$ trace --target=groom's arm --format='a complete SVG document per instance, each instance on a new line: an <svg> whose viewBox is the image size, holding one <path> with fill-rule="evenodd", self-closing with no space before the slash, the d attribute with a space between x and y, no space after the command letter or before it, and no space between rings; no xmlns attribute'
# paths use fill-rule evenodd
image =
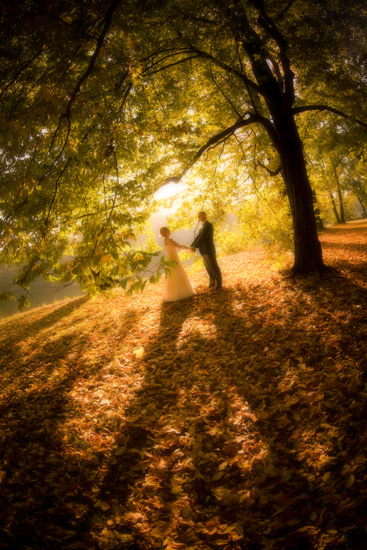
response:
<svg viewBox="0 0 367 550"><path fill-rule="evenodd" d="M191 247L197 247L198 243L198 240L200 236L199 234L194 240L191 245Z"/></svg>
<svg viewBox="0 0 367 550"><path fill-rule="evenodd" d="M208 223L203 227L203 228L200 234L196 237L191 246L194 247L198 247L203 241L204 240L213 233L213 228L212 224Z"/></svg>

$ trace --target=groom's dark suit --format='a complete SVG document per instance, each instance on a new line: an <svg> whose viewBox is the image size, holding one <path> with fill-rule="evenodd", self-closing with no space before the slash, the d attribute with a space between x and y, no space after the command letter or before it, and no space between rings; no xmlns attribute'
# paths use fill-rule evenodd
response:
<svg viewBox="0 0 367 550"><path fill-rule="evenodd" d="M213 225L207 220L206 220L197 236L191 246L199 249L199 251L203 258L204 264L210 279L210 287L218 286L216 288L222 288L222 278L220 269L216 259L216 252L213 237L214 230L213 229Z"/></svg>

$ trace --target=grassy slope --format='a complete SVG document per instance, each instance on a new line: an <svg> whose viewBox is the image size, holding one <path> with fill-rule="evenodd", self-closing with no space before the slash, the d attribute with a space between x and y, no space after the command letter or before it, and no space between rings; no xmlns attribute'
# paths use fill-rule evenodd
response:
<svg viewBox="0 0 367 550"><path fill-rule="evenodd" d="M193 299L162 306L159 287L152 288L131 300L118 292L91 300L85 297L52 304L0 322L1 410L1 444L4 461L1 468L3 530L0 548L201 549L362 549L367 525L366 345L367 335L367 222L356 222L325 231L321 236L326 262L341 269L338 276L287 279L270 270L262 250L252 250L221 260L226 290L209 295L204 272L192 275L198 294Z"/></svg>

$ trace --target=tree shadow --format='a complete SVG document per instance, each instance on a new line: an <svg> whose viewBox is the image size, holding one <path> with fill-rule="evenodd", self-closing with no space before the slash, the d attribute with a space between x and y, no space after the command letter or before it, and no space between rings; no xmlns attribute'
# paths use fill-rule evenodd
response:
<svg viewBox="0 0 367 550"><path fill-rule="evenodd" d="M115 502L124 519L117 528L131 535L132 549L159 542L148 536L149 526L154 533L152 523L161 527L156 536L184 545L199 544L211 549L227 543L232 548L266 548L266 541L280 539L279 548L311 548L311 538L307 532L298 532L297 528L308 523L315 491L295 452L296 442L296 425L288 404L284 407L280 404L286 390L278 388L285 376L284 356L273 358L259 381L257 365L253 358L259 356L259 346L263 347L263 336L257 337L258 321L234 310L236 306L255 297L249 293L228 290L216 295L197 296L194 300L163 307L157 340L146 351L146 376L120 433L114 457L101 489L101 498ZM192 332L185 324L193 315L202 327L201 331ZM282 336L274 327L268 330L272 339ZM145 526L129 520L129 512L132 518L140 517ZM150 509L154 521L146 517L145 509ZM246 343L240 354L238 346L241 342ZM272 361L278 366L271 370ZM298 408L307 407L305 401Z"/></svg>
<svg viewBox="0 0 367 550"><path fill-rule="evenodd" d="M55 309L53 305L47 306L53 310L47 313L47 308L44 316L39 319L35 322L34 318L35 312L32 310L22 315L22 338L25 339L36 334L41 331L54 325L64 317L68 316L87 303L90 296L83 296L83 297L70 300L65 304ZM6 352L13 353L12 346L19 342L19 317L15 316L3 321L4 331L3 336L0 340L0 353L5 354Z"/></svg>
<svg viewBox="0 0 367 550"><path fill-rule="evenodd" d="M87 330L76 323L71 334L60 334L54 341L46 341L25 363L29 372L43 364L44 374L32 383L32 375L25 385L21 379L17 387L16 380L1 411L1 441L3 464L1 482L2 486L1 511L3 529L0 548L40 548L44 549L73 548L91 548L92 540L86 535L80 539L84 524L95 499L95 487L104 457L103 453L93 451L88 442L81 438L76 426L65 426L71 410L75 419L85 412L79 403L73 399L73 391L77 384L83 386L91 399L105 383L105 373L100 366L111 361L113 350L106 348L100 356L100 363L92 362L88 354L93 336L101 328L101 320L97 318L90 322ZM128 311L120 318L119 341L120 345L139 322L140 316L134 312ZM76 310L76 304L69 304L43 320L40 326L44 328ZM101 412L100 425L92 425L96 435L115 428L115 419ZM53 359L46 369L44 362L47 357ZM83 298L76 301L79 306L87 301Z"/></svg>
<svg viewBox="0 0 367 550"><path fill-rule="evenodd" d="M181 432L175 427L176 422L172 419L183 385L192 385L192 373L189 366L183 362L181 354L177 350L177 343L185 322L195 310L200 297L196 296L179 302L162 304L160 322L156 338L145 351L145 377L140 387L136 392L133 402L124 415L125 419L116 435L116 446L107 467L107 472L100 489L100 500L114 503L114 507L118 512L121 521L113 525L114 531L120 534L125 543L124 548L134 549L146 548L148 533L141 530L141 520L150 512L152 516L161 515L160 522L164 524L169 520L171 505L176 498L172 491L172 483L173 473L171 468L174 453L176 449L175 441ZM196 338L197 346L200 346L200 339ZM110 518L110 509L105 516ZM99 523L104 524L101 516Z"/></svg>
<svg viewBox="0 0 367 550"><path fill-rule="evenodd" d="M355 252L366 253L367 249L367 244L352 243L332 242L323 241L322 246L323 250L344 250L349 253L351 251ZM363 262L364 264L367 262Z"/></svg>
<svg viewBox="0 0 367 550"><path fill-rule="evenodd" d="M42 377L47 379L54 366L51 362L47 369L43 366L49 362L51 357L53 362L58 359L59 352L63 354L63 347L69 345L65 342L64 346L56 339L55 330L59 323L71 318L73 325L77 331L77 326L88 318L88 313L83 307L88 301L90 297L83 297L71 301L48 314L36 321L30 316L29 322L22 323L22 332L20 336L17 319L13 320L6 325L7 330L4 337L0 342L0 355L2 359L3 375L1 386L6 395L12 392L14 383L17 392L26 389L30 382L30 373L35 377L39 375L38 381L42 384ZM7 369L8 361L12 363L12 369ZM31 339L31 348L27 344L27 339Z"/></svg>
<svg viewBox="0 0 367 550"><path fill-rule="evenodd" d="M315 497L313 506L320 516L319 525L326 531L344 532L345 548L363 548L364 530L367 519L366 497L362 490L366 474L365 454L367 446L367 438L365 430L365 417L367 412L366 389L367 380L366 365L367 319L365 313L365 305L367 301L367 273L360 265L346 264L347 275L332 275L303 281L299 280L286 288L297 300L298 308L310 321L307 328L308 342L312 343L308 349L302 349L303 362L314 369L314 381L318 383L317 390L323 397L317 411L310 410L311 415L317 413L321 420L316 417L315 434L321 437L328 447L329 460L323 467L324 477L318 480L318 492Z"/></svg>
<svg viewBox="0 0 367 550"><path fill-rule="evenodd" d="M224 361L220 384L226 376L232 387L232 395L223 391L222 409L231 410L234 393L240 396L256 419L252 434L259 434L258 445L262 443L263 455L252 461L253 467L246 481L255 501L248 507L237 502L227 498L225 517L234 518L260 547L264 540L272 541L272 548L313 548L315 528L339 532L344 530L346 545L354 543L362 537L367 517L366 511L362 512L367 498L360 496L360 489L366 474L363 446L367 444L363 419L367 410L365 395L366 374L365 367L365 345L367 333L367 320L361 305L367 303L366 289L350 280L330 277L305 292L305 284L293 284L287 303L283 303L283 316L290 316L291 323L285 326L272 302L268 303L260 288L229 290L221 295L213 310L216 320L218 331L222 331ZM325 447L325 463L317 466L309 464L308 452L316 444ZM246 480L241 471L225 486L234 492ZM331 325L330 318L335 325L333 335L324 334L322 328ZM259 371L257 363L261 359L264 372ZM257 518L257 524L251 524L250 516ZM241 361L236 359L236 350L240 350ZM315 392L318 399L309 401ZM346 466L346 460L356 468ZM210 491L211 480L205 491ZM237 443L237 453L242 447ZM309 323L303 322L309 315Z"/></svg>

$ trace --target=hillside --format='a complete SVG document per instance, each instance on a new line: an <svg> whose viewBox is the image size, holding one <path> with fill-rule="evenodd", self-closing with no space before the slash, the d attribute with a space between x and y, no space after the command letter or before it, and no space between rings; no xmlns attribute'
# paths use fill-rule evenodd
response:
<svg viewBox="0 0 367 550"><path fill-rule="evenodd" d="M291 549L344 550L365 548L367 525L367 377L367 222L361 221L325 230L320 236L326 262L339 270L335 275L289 278L271 269L261 248L221 259L225 290L209 294L204 271L191 276L198 295L188 300L162 306L159 285L129 299L118 291L91 300L85 297L60 302L20 314L0 322L1 406L1 523L0 548L51 549L205 550L209 549L284 550Z"/></svg>

